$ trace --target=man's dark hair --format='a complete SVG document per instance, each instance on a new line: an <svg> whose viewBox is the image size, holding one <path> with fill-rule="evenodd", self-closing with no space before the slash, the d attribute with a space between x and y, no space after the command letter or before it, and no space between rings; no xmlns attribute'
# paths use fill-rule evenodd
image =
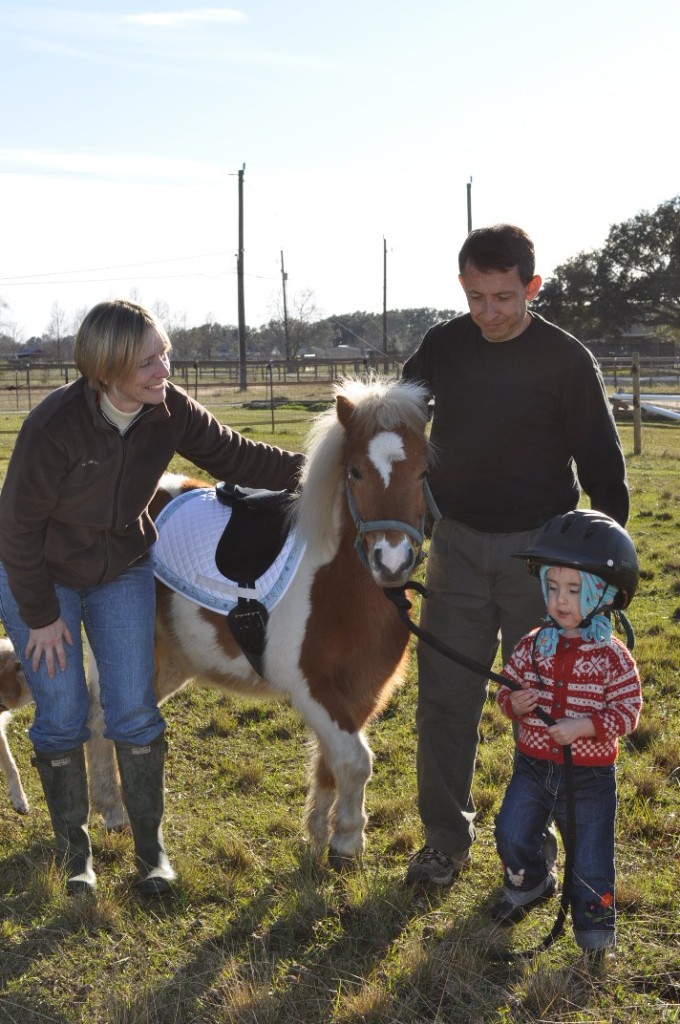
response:
<svg viewBox="0 0 680 1024"><path fill-rule="evenodd" d="M459 273L463 273L468 262L481 272L497 271L508 271L516 266L522 283L526 286L535 275L535 255L533 242L521 228L507 224L498 224L493 226L473 230L467 237L459 253Z"/></svg>

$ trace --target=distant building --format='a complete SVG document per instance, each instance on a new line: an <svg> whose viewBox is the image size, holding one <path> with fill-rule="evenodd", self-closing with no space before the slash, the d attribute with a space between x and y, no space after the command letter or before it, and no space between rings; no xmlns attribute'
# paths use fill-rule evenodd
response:
<svg viewBox="0 0 680 1024"><path fill-rule="evenodd" d="M43 356L45 354L42 348L37 347L35 348L29 348L31 349L24 348L21 352L17 353L16 358L19 359L26 359Z"/></svg>
<svg viewBox="0 0 680 1024"><path fill-rule="evenodd" d="M596 357L630 357L633 353L638 352L646 357L659 357L673 359L680 357L680 342L660 336L655 333L655 329L646 325L634 325L630 330L616 337L605 338L587 341L586 345Z"/></svg>

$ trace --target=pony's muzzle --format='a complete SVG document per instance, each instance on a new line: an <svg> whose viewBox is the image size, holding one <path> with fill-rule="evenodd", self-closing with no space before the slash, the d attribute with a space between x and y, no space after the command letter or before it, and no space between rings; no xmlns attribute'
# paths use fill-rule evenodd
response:
<svg viewBox="0 0 680 1024"><path fill-rule="evenodd" d="M418 563L420 552L420 546L415 540L404 534L379 534L368 554L368 563L375 582L382 586L391 586L400 585L407 581L412 571Z"/></svg>

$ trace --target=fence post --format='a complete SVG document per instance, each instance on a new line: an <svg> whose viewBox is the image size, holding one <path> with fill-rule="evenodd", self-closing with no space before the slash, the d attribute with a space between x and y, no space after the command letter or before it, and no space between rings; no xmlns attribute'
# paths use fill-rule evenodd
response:
<svg viewBox="0 0 680 1024"><path fill-rule="evenodd" d="M273 366L272 362L268 362L267 367L269 376L270 396L271 422L272 433L275 433L275 413L274 394L273 371Z"/></svg>
<svg viewBox="0 0 680 1024"><path fill-rule="evenodd" d="M635 352L632 357L632 364L631 371L633 390L633 414L634 440L633 451L635 455L641 454L642 448L642 431L640 397L640 370L639 353Z"/></svg>

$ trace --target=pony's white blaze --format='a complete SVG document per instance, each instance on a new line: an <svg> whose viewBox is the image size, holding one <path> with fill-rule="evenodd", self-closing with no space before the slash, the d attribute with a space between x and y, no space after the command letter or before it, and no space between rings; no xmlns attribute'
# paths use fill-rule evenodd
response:
<svg viewBox="0 0 680 1024"><path fill-rule="evenodd" d="M406 458L402 437L394 431L384 431L375 435L368 444L368 456L380 475L386 489L389 485L392 471L392 463L400 461Z"/></svg>

